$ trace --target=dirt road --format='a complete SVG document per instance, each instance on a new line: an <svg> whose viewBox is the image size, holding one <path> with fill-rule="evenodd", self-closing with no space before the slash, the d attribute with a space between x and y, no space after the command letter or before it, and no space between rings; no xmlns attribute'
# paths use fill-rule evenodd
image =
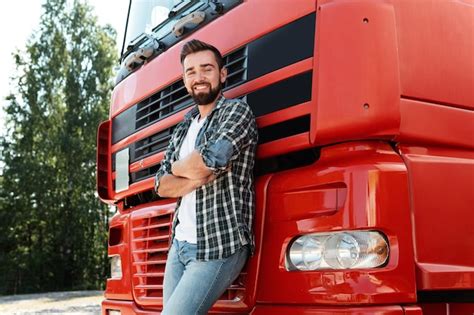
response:
<svg viewBox="0 0 474 315"><path fill-rule="evenodd" d="M0 296L0 314L16 315L51 314L97 315L101 314L100 304L103 299L103 291L72 291L70 292L57 292L34 294L4 296Z"/></svg>

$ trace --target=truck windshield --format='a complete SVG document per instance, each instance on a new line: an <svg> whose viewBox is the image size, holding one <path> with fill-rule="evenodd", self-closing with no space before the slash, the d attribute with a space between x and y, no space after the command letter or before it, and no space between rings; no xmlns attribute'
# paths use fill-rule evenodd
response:
<svg viewBox="0 0 474 315"><path fill-rule="evenodd" d="M125 46L122 50L133 40L143 33L149 33L157 26L168 18L170 11L177 11L182 7L192 1L188 0L131 0L129 14L124 42Z"/></svg>

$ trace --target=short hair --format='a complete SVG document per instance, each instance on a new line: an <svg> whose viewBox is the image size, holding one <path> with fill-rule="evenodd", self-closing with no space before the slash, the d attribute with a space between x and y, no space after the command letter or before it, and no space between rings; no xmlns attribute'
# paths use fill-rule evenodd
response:
<svg viewBox="0 0 474 315"><path fill-rule="evenodd" d="M194 39L187 42L186 42L182 48L180 56L181 64L183 64L185 58L190 54L197 53L197 52L209 50L210 51L214 54L219 70L223 68L224 64L224 61L222 55L219 50L215 47L209 44L196 39Z"/></svg>

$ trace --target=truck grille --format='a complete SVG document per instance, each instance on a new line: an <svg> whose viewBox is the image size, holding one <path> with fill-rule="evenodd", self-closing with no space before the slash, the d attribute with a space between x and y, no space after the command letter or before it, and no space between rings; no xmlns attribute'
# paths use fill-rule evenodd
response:
<svg viewBox="0 0 474 315"><path fill-rule="evenodd" d="M188 94L182 81L181 80L174 83L146 99L137 104L136 119L136 124L135 129L137 130L152 123L179 111L189 105L189 102L184 102L190 100L190 95Z"/></svg>
<svg viewBox="0 0 474 315"><path fill-rule="evenodd" d="M170 233L172 221L172 212L170 211L153 217L143 218L139 218L132 220L132 228L131 232L132 242L132 262L133 284L135 295L139 298L154 297L158 298L163 296L163 285L164 273L169 243Z"/></svg>
<svg viewBox="0 0 474 315"><path fill-rule="evenodd" d="M132 237L132 263L133 287L135 295L139 301L149 298L162 298L163 294L163 284L165 267L170 241L173 213L171 210L159 213L154 216L148 217L132 218L131 239ZM244 299L247 274L244 270L236 280L221 297L220 300L233 301L240 301Z"/></svg>
<svg viewBox="0 0 474 315"><path fill-rule="evenodd" d="M174 130L175 126L173 126L136 142L131 145L131 154L130 163L134 162L154 154L155 153L165 150L168 145Z"/></svg>

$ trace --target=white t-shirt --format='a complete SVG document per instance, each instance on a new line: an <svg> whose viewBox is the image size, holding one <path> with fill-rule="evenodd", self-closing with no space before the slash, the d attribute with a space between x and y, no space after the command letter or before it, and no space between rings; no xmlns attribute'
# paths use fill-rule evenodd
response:
<svg viewBox="0 0 474 315"><path fill-rule="evenodd" d="M197 244L196 221L196 192L195 190L183 196L179 208L178 217L179 223L176 227L175 232L175 237L180 241L186 241L193 244ZM193 120L184 139L179 152L179 159L181 160L191 153L195 148L195 144L199 131L203 125L206 118L205 118L198 121L199 114Z"/></svg>

